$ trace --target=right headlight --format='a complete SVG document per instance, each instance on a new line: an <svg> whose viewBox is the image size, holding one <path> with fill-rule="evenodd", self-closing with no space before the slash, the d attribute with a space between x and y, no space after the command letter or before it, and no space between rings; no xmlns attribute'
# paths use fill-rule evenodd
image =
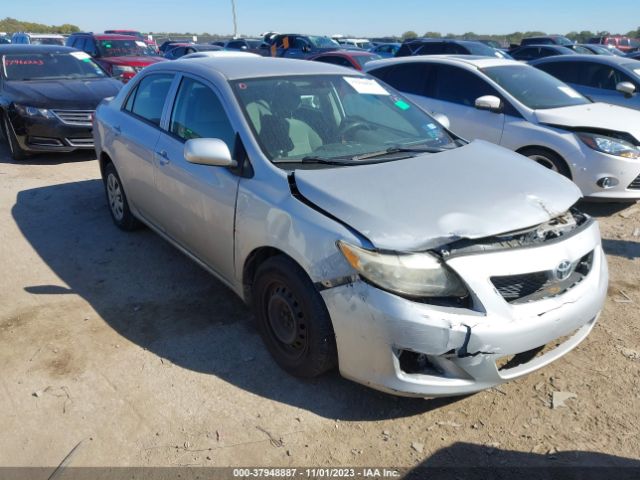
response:
<svg viewBox="0 0 640 480"><path fill-rule="evenodd" d="M364 249L347 243L343 241L338 241L337 245L349 264L361 275L372 283L384 289L412 297L463 297L469 294L460 277L435 256L428 253L421 253L381 252Z"/></svg>
<svg viewBox="0 0 640 480"><path fill-rule="evenodd" d="M636 159L640 158L640 149L628 141L600 134L581 132L575 133L581 141L594 150L616 156L627 158Z"/></svg>

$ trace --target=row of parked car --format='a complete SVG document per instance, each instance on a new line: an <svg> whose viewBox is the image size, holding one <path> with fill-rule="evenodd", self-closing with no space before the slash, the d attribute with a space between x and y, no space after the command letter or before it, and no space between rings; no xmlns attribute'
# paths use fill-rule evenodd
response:
<svg viewBox="0 0 640 480"><path fill-rule="evenodd" d="M312 377L338 366L344 376L382 390L402 395L440 396L470 393L525 375L566 354L591 332L607 292L607 267L596 222L574 207L582 196L611 200L640 199L640 111L596 101L541 68L496 55L492 46L489 54L420 55L413 51L401 58L375 59L348 68L317 60L324 55L367 56L372 52L334 48L331 38L307 36L314 48L299 42L303 36L275 35L268 52L283 59L228 51L193 52L173 62L146 54L149 45L129 35L78 33L68 37L68 46L0 45L0 106L4 136L15 160L34 152L95 148L110 213L117 227L129 231L145 223L216 276L253 307L261 336L277 363L294 375ZM619 95L634 98L636 85L615 85ZM141 69L129 63L139 58L154 58ZM304 56L286 55L291 46L298 45ZM595 55L574 55L587 62Z"/></svg>

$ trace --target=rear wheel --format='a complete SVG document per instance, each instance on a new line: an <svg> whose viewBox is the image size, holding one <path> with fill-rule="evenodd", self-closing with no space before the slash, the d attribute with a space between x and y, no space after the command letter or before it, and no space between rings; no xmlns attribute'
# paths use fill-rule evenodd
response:
<svg viewBox="0 0 640 480"><path fill-rule="evenodd" d="M565 161L558 155L554 152L549 150L538 148L530 148L518 152L528 157L541 165L562 175L568 178L571 178L571 173Z"/></svg>
<svg viewBox="0 0 640 480"><path fill-rule="evenodd" d="M2 129L4 137L6 141L12 158L17 161L25 159L27 155L25 151L21 148L18 142L12 127L6 114L2 114Z"/></svg>
<svg viewBox="0 0 640 480"><path fill-rule="evenodd" d="M127 231L134 230L140 226L140 222L134 217L130 210L125 192L120 178L113 163L108 163L104 168L104 182L106 195L110 213L115 224L121 229Z"/></svg>
<svg viewBox="0 0 640 480"><path fill-rule="evenodd" d="M258 268L253 285L253 303L259 331L269 351L279 366L292 375L300 377L315 377L337 366L337 352L331 320L323 300L306 274L296 263L283 255L278 255L267 260Z"/></svg>

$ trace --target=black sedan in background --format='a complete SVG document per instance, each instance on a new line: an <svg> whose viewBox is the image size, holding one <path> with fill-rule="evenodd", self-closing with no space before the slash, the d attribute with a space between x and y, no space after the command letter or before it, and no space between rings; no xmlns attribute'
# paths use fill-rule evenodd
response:
<svg viewBox="0 0 640 480"><path fill-rule="evenodd" d="M49 151L67 152L79 149L93 149L92 122L94 111L102 99L116 95L122 86L121 82L112 78L84 52L69 47L41 45L0 45L0 129L14 159L20 160L30 153Z"/></svg>
<svg viewBox="0 0 640 480"><path fill-rule="evenodd" d="M171 46L165 53L164 57L170 60L174 60L186 55L197 52L206 51L216 51L223 50L221 46L202 44L184 43L179 43Z"/></svg>

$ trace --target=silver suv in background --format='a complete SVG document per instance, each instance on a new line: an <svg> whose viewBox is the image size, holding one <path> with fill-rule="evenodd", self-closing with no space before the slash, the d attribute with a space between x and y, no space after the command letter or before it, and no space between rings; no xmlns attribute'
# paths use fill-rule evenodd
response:
<svg viewBox="0 0 640 480"><path fill-rule="evenodd" d="M607 267L596 222L573 207L581 193L569 180L504 148L482 141L467 143L399 93L368 76L329 64L247 56L168 62L147 67L114 98L103 102L96 112L94 136L110 212L116 225L127 231L146 224L219 279L254 308L258 331L276 362L293 376L314 377L338 365L342 376L395 395L446 396L472 393L527 374L568 353L591 332L607 292Z"/></svg>
<svg viewBox="0 0 640 480"><path fill-rule="evenodd" d="M45 45L52 45L65 46L65 36L58 34L45 34L31 33L19 32L13 34L11 38L11 44L22 44Z"/></svg>

